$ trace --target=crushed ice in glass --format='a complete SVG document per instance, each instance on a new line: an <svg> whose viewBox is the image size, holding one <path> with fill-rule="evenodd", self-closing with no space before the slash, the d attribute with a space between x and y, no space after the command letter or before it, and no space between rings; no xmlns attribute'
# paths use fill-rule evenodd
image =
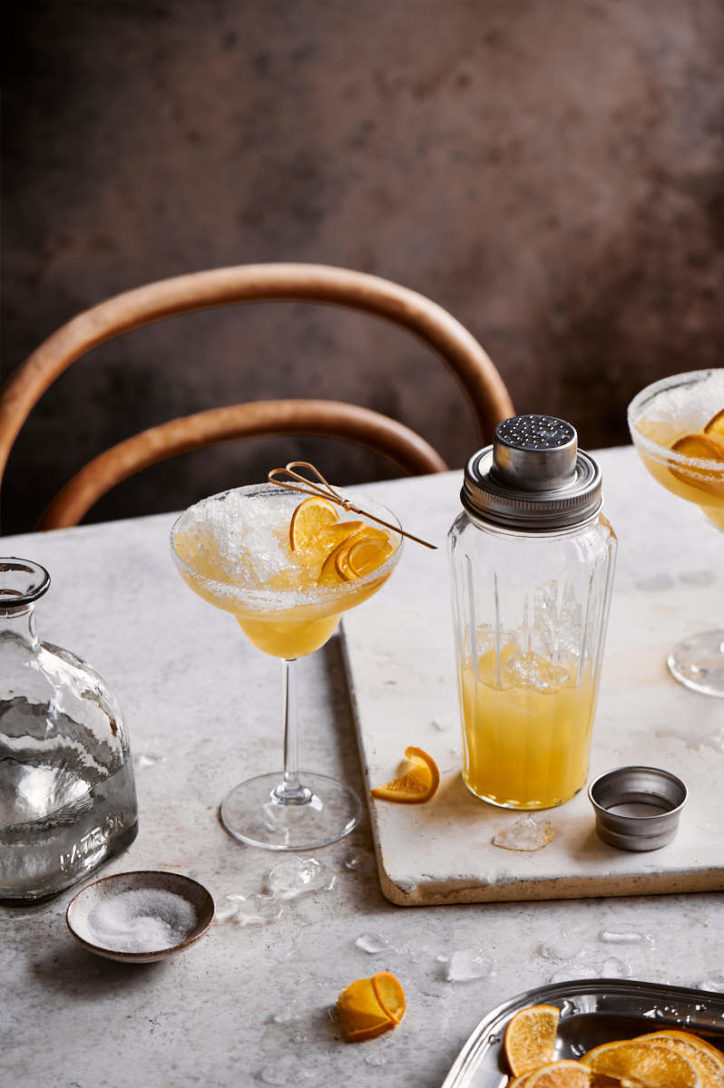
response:
<svg viewBox="0 0 724 1088"><path fill-rule="evenodd" d="M437 960L443 964L442 974L445 980L451 982L461 982L470 981L488 976L493 972L493 961L479 949L461 949L455 951L448 957L440 956Z"/></svg>
<svg viewBox="0 0 724 1088"><path fill-rule="evenodd" d="M265 879L265 888L271 897L281 900L290 900L306 894L322 891L329 891L334 887L335 879L317 859L292 857L279 863L270 870Z"/></svg>
<svg viewBox="0 0 724 1088"><path fill-rule="evenodd" d="M519 851L535 851L544 847L555 838L555 830L549 821L538 821L529 815L525 815L495 834L491 840L492 844L503 849Z"/></svg>

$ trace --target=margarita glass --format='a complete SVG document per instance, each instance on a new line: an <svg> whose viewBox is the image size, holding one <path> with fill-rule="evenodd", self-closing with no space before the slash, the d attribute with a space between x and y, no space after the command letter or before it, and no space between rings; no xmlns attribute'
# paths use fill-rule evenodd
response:
<svg viewBox="0 0 724 1088"><path fill-rule="evenodd" d="M361 807L357 795L344 784L320 773L299 772L293 662L324 645L336 629L341 613L363 602L381 588L400 559L402 537L392 529L381 530L374 516L395 527L399 524L388 510L368 500L340 520L335 507L321 499L321 509L333 524L308 533L307 546L296 548L291 524L304 496L271 483L238 488L209 497L190 507L176 520L171 533L172 557L183 579L202 599L232 614L249 640L260 650L283 661L284 771L259 775L236 786L221 803L221 820L228 832L239 841L274 850L305 850L327 845L347 835L359 822ZM375 540L377 545L357 545L358 567L349 564L349 540Z"/></svg>
<svg viewBox="0 0 724 1088"><path fill-rule="evenodd" d="M699 506L706 517L719 531L724 531L724 367L679 374L657 381L640 392L628 406L628 422L633 442L650 474L672 493ZM667 661L671 673L680 683L700 693L724 697L724 629L716 629L694 635L679 642L670 652Z"/></svg>

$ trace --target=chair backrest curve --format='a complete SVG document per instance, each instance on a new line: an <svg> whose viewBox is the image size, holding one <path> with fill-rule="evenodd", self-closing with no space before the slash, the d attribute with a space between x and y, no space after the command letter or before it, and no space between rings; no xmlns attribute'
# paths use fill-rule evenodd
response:
<svg viewBox="0 0 724 1088"><path fill-rule="evenodd" d="M172 315L238 302L283 299L330 303L376 314L410 330L436 350L456 373L469 397L483 436L489 436L497 422L513 414L513 405L498 371L478 341L449 312L425 296L381 277L333 266L295 263L270 263L227 267L197 272L147 284L104 301L72 318L35 349L9 378L0 394L0 481L13 443L31 410L51 383L73 362L94 347L129 330Z"/></svg>

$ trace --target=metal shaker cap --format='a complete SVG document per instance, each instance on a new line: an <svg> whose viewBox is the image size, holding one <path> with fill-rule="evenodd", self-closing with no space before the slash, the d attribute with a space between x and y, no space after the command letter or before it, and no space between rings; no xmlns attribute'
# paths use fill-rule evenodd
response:
<svg viewBox="0 0 724 1088"><path fill-rule="evenodd" d="M496 428L493 444L475 453L466 464L461 500L466 510L475 518L505 527L527 531L544 531L575 526L597 512L601 504L601 475L597 464L588 454L578 449L576 429L565 421L548 415L519 415L501 422Z"/></svg>

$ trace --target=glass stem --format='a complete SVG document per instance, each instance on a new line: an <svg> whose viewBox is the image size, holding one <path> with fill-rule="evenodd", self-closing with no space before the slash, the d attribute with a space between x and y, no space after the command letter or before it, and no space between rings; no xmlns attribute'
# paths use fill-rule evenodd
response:
<svg viewBox="0 0 724 1088"><path fill-rule="evenodd" d="M298 733L297 724L294 659L283 659L284 751L284 765L283 780L274 791L275 799L284 804L307 804L311 799L311 791L302 786L298 774Z"/></svg>

